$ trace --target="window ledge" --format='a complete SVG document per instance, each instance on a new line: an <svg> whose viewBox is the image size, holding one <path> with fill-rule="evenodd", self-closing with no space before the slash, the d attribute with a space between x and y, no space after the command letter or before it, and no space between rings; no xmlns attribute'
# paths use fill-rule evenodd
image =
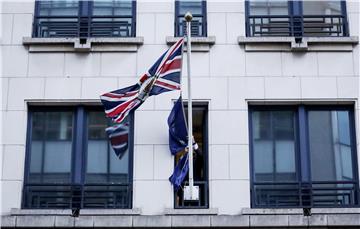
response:
<svg viewBox="0 0 360 229"><path fill-rule="evenodd" d="M215 44L216 39L215 36L210 36L206 37L192 37L191 40L192 47L192 51L197 52L207 52L209 51L211 46ZM167 37L166 38L166 42L168 45L172 45L177 42L180 38L181 37L175 37L169 36ZM185 49L186 51L186 46Z"/></svg>
<svg viewBox="0 0 360 229"><path fill-rule="evenodd" d="M293 208L273 209L253 208L254 209L249 208L245 208L243 209L242 210L242 215L303 215L303 209L301 208ZM360 208L312 208L311 211L312 214L337 214L360 214Z"/></svg>
<svg viewBox="0 0 360 229"><path fill-rule="evenodd" d="M81 209L80 212L80 216L89 216L106 215L140 215L141 213L141 209L137 208L133 208L135 209Z"/></svg>
<svg viewBox="0 0 360 229"><path fill-rule="evenodd" d="M10 214L12 216L71 216L72 214L72 210L70 209L18 209L12 208ZM80 209L80 216L84 216L111 215L140 215L141 213L141 209L137 208L133 208L135 209Z"/></svg>
<svg viewBox="0 0 360 229"><path fill-rule="evenodd" d="M299 52L308 51L335 51L344 52L353 50L353 46L359 44L359 37L355 36L347 37L304 37L301 43L296 43L294 37L249 37L240 36L238 39L238 43L245 46L245 51L253 52L260 51L287 51L291 52L301 51Z"/></svg>
<svg viewBox="0 0 360 229"><path fill-rule="evenodd" d="M1 227L31 227L35 228L42 227L52 228L57 227L87 228L124 227L130 228L147 227L151 228L166 227L205 227L209 228L230 227L263 228L274 227L278 228L301 227L305 228L320 227L324 228L331 227L335 227L342 228L346 227L358 228L360 225L360 208L312 208L312 216L302 216L302 209L248 209L243 209L243 214L229 215L198 215L194 214L190 215L147 215L133 216L129 215L120 217L106 216L101 215L72 217L66 216L20 216L2 215ZM246 212L252 214L245 214Z"/></svg>
<svg viewBox="0 0 360 229"><path fill-rule="evenodd" d="M217 208L203 209L178 209L167 208L164 212L165 215L216 215L218 214L218 210Z"/></svg>
<svg viewBox="0 0 360 229"><path fill-rule="evenodd" d="M79 38L41 38L23 37L23 45L29 46L29 52L136 52L139 46L143 44L145 38L141 37L130 37L108 38L87 38L85 44L80 44Z"/></svg>
<svg viewBox="0 0 360 229"><path fill-rule="evenodd" d="M12 208L10 212L10 215L13 216L37 216L35 215L50 216L54 215L63 216L67 216L72 215L72 213L71 209L22 209Z"/></svg>

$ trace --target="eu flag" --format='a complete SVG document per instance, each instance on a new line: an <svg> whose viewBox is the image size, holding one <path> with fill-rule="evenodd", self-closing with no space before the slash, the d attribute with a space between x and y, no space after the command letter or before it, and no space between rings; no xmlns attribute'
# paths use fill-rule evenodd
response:
<svg viewBox="0 0 360 229"><path fill-rule="evenodd" d="M169 134L169 145L172 155L176 155L179 152L183 150L187 147L187 133L187 126L185 118L182 100L181 95L175 104L168 118Z"/></svg>
<svg viewBox="0 0 360 229"><path fill-rule="evenodd" d="M181 95L175 104L168 118L169 134L169 144L170 150L172 155L177 155L182 154L184 150L186 151L187 143L188 139L187 125L186 123L182 100ZM175 192L179 189L187 174L189 169L188 157L188 153L186 152L181 156L176 166L175 166L173 174L169 177L169 181L173 184Z"/></svg>
<svg viewBox="0 0 360 229"><path fill-rule="evenodd" d="M176 191L178 191L188 172L189 168L188 157L188 153L187 153L181 157L179 161L174 170L173 174L169 177L169 181L173 184L175 192Z"/></svg>

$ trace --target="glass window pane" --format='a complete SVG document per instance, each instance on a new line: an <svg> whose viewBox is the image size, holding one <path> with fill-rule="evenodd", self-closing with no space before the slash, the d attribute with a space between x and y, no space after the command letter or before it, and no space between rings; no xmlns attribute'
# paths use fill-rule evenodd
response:
<svg viewBox="0 0 360 229"><path fill-rule="evenodd" d="M127 16L131 17L132 15L132 0L98 0L93 2L93 15L96 16Z"/></svg>
<svg viewBox="0 0 360 229"><path fill-rule="evenodd" d="M349 180L353 179L353 172L352 163L351 148L349 112L347 111L308 111L309 138L311 165L311 173L313 181L330 181Z"/></svg>
<svg viewBox="0 0 360 229"><path fill-rule="evenodd" d="M57 0L53 1L38 1L39 11L39 16L76 16L78 15L79 1L75 0Z"/></svg>
<svg viewBox="0 0 360 229"><path fill-rule="evenodd" d="M303 14L306 15L341 15L341 1L339 0L334 0L328 1L324 0L322 1L303 1Z"/></svg>
<svg viewBox="0 0 360 229"><path fill-rule="evenodd" d="M202 15L202 2L201 0L197 1L191 0L182 0L180 1L179 2L179 13L180 15L184 15L188 12L190 12L194 15Z"/></svg>
<svg viewBox="0 0 360 229"><path fill-rule="evenodd" d="M71 148L72 146L71 141L47 141L44 146L45 147L44 164L44 172L47 173L65 173L70 171L71 169Z"/></svg>
<svg viewBox="0 0 360 229"><path fill-rule="evenodd" d="M108 158L107 160L108 155L107 153L108 149L108 145L106 141L104 140L98 140L100 141L92 140L88 140L88 144L87 165L87 173L90 174L94 173L97 174L106 174L107 172L107 164Z"/></svg>
<svg viewBox="0 0 360 229"><path fill-rule="evenodd" d="M249 4L250 8L250 15L288 15L288 1L286 0L275 0L277 1L271 0L251 0Z"/></svg>
<svg viewBox="0 0 360 229"><path fill-rule="evenodd" d="M30 162L30 174L29 176L30 182L49 183L61 183L70 181L71 167L73 119L73 115L72 112L33 112L32 117L32 130L31 139L32 139L30 151L31 151Z"/></svg>
<svg viewBox="0 0 360 229"><path fill-rule="evenodd" d="M129 163L129 159L128 146L123 149L126 152L122 152L123 156L121 158L117 157L109 142L110 142L106 134L105 130L108 126L108 122L103 111L92 111L88 113L88 135L87 156L86 179L86 183L125 183L128 181ZM130 125L126 119L123 124Z"/></svg>
<svg viewBox="0 0 360 229"><path fill-rule="evenodd" d="M256 111L252 113L252 135L253 151L254 165L255 181L294 181L296 178L295 153L295 142L294 111Z"/></svg>

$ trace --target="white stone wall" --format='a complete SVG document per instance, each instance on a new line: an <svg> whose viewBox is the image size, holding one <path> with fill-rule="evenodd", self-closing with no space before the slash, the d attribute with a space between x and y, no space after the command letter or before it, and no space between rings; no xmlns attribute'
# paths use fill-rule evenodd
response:
<svg viewBox="0 0 360 229"><path fill-rule="evenodd" d="M238 214L243 207L250 207L248 112L246 103L250 100L292 100L296 101L309 100L317 101L322 100L335 101L350 100L357 101L360 96L359 89L359 46L354 46L353 52L245 52L244 47L237 44L237 37L245 35L244 1L222 1L208 0L208 35L216 37L216 44L207 52L195 52L192 57L192 87L194 100L209 101L209 179L210 207L219 209L219 214ZM31 36L34 3L30 1L22 2L3 2L1 14L1 55L2 59L1 80L1 102L2 129L1 147L2 170L1 182L2 214L8 213L11 208L20 208L24 169L27 106L25 101L35 99L46 100L55 99L79 101L98 98L101 93L134 84L167 47L165 40L166 36L172 36L174 32L174 2L169 0L161 2L139 1L137 7L137 36L144 36L144 45L140 46L138 52L88 53L29 53L26 46L22 46L22 38ZM173 197L172 188L168 180L173 168L173 159L170 155L167 144L168 132L166 121L174 100L179 96L177 91L149 98L136 112L135 121L134 189L133 206L142 209L143 214L154 215L163 214L165 208L173 208ZM351 36L359 36L359 2L352 1L347 4ZM360 109L356 101L357 136L358 152L360 152ZM184 87L186 92L186 78L183 79Z"/></svg>

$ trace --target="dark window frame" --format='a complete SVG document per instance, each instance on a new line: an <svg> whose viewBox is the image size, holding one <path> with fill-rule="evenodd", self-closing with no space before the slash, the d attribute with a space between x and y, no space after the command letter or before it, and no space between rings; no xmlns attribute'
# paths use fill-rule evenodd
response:
<svg viewBox="0 0 360 229"><path fill-rule="evenodd" d="M33 22L32 37L40 38L44 37L46 38L65 37L77 37L83 39L94 37L136 37L136 21L137 17L136 16L137 8L136 0L131 0L132 8L131 25L130 29L131 29L129 36L94 36L92 30L92 26L91 24L93 19L112 19L110 20L122 18L124 16L94 16L93 13L94 6L92 2L97 0L87 0L78 2L78 12L76 16L69 16L71 17L63 16L56 16L56 18L62 19L66 18L70 18L75 19L73 22L77 24L74 29L76 34L71 34L59 36L41 36L39 28L39 19L50 19L55 17L53 16L40 16L40 4L41 0L36 0L35 3L34 18ZM107 26L111 26L112 22L109 22Z"/></svg>
<svg viewBox="0 0 360 229"><path fill-rule="evenodd" d="M38 208L45 209L40 207L28 206L26 202L28 193L26 187L33 186L43 188L45 192L47 187L56 186L60 191L63 190L73 192L72 201L75 202L74 198L79 201L77 206L72 205L72 208L84 208L83 197L83 193L86 192L86 188L93 189L99 188L100 192L104 188L112 186L114 184L102 184L86 183L85 179L86 173L87 145L88 140L87 135L88 130L86 121L88 117L88 112L103 111L102 107L93 105L54 106L28 106L26 142L25 153L25 161L24 178L22 195L21 208L32 209ZM29 182L31 154L32 130L32 117L34 112L53 112L56 111L71 111L73 114L72 149L71 156L71 162L70 183L33 183ZM133 178L134 143L134 114L133 112L128 115L130 127L129 132L129 146L128 177L128 181L126 184L120 183L114 185L121 187L126 185L128 190L128 203L126 207L116 208L118 207L104 207L106 208L131 209L133 205ZM77 193L79 196L75 197Z"/></svg>
<svg viewBox="0 0 360 229"><path fill-rule="evenodd" d="M309 139L309 132L308 111L349 111L349 117L350 138L351 146L351 154L353 173L353 177L352 181L334 181L340 184L354 184L354 202L348 205L343 206L339 205L329 206L325 206L330 208L353 207L360 207L360 193L358 167L358 160L356 138L354 106L352 105L250 105L248 114L249 130L250 176L251 208L285 208L290 206L267 206L262 205L260 206L256 204L256 192L255 185L261 183L255 181L254 155L253 140L253 129L252 122L253 112L260 111L293 110L294 109L298 111L294 114L296 121L295 130L295 165L298 182L289 182L284 184L299 185L299 193L309 187L303 187L304 183L311 186L324 184L327 182L312 181L311 174L310 148L308 137ZM312 201L307 202L303 198L299 206L291 206L296 208L321 207L323 206L314 206ZM276 185L277 182L267 182L268 185ZM314 190L311 187L310 190Z"/></svg>
<svg viewBox="0 0 360 229"><path fill-rule="evenodd" d="M209 112L209 103L207 102L193 102L192 104L193 110L200 110L204 111L204 124L203 129L204 133L203 140L203 144L204 166L204 170L205 174L204 175L205 181L196 181L194 178L194 185L201 184L203 184L205 188L204 206L184 206L178 205L176 201L177 196L177 192L173 191L174 202L173 203L174 209L208 209L209 207L209 202L210 198L209 193L209 146L208 131L209 125L208 127L209 122L208 118ZM185 110L187 110L187 101L183 101ZM174 157L174 167L176 166L176 162ZM187 183L187 179L183 182ZM201 195L201 193L198 194Z"/></svg>
<svg viewBox="0 0 360 229"><path fill-rule="evenodd" d="M316 15L312 17L309 15L303 15L303 0L296 1L290 0L287 1L288 5L288 11L287 15L274 15L270 16L262 15L251 15L250 10L250 0L245 0L245 21L246 37L272 37L276 36L289 37L287 36L294 37L300 39L303 37L308 37L315 36L310 33L308 36L304 31L304 19L305 17L321 19L325 20L326 18L331 20L335 25L334 18L341 19L341 27L339 30L342 32L337 31L333 31L329 34L337 34L337 36L322 36L325 37L349 37L349 29L347 12L346 1L344 0L340 0L341 11L341 15ZM261 20L260 24L256 26L266 26L263 21L266 17L270 18L277 20L282 19L280 20L288 19L289 26L287 32L283 32L278 35L274 34L263 34L262 29L258 35L254 34L255 27L254 22L251 22L251 18L255 17ZM315 26L320 26L318 25L312 25Z"/></svg>
<svg viewBox="0 0 360 229"><path fill-rule="evenodd" d="M202 29L202 30L198 32L202 34L192 34L194 33L190 34L195 37L207 37L207 1L205 0L200 0L201 2L201 11L202 11L201 15L197 15L193 14L193 21L195 17L202 17L203 22ZM180 23L179 22L179 18L183 18L184 16L184 14L180 14L180 8L179 3L180 5L181 0L175 0L175 20L174 24L175 26L174 31L175 37L185 36L185 32L183 35L182 31L184 31L184 24ZM194 25L195 24L192 24L192 28Z"/></svg>

